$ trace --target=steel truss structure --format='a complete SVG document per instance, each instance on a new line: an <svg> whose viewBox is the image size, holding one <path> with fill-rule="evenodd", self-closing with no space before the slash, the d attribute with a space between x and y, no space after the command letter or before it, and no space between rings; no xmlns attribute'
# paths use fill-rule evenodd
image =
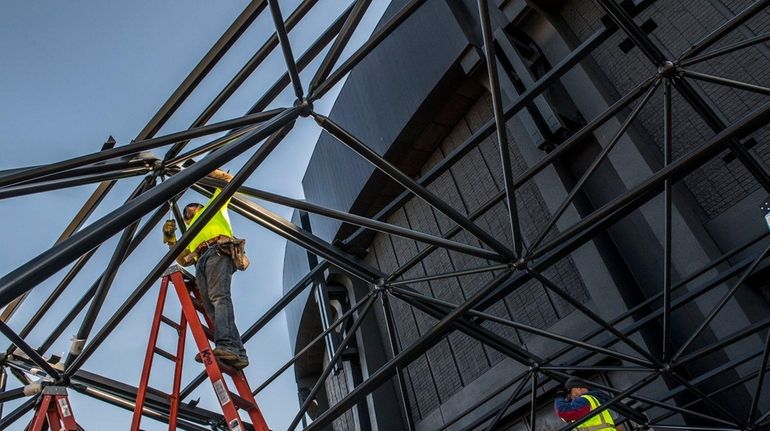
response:
<svg viewBox="0 0 770 431"><path fill-rule="evenodd" d="M604 27L586 39L509 106L503 106L496 67L487 67L495 117L423 176L415 180L329 118L315 112L313 106L428 0L411 0L385 22L348 58L340 62L342 53L369 6L371 0L355 0L300 57L295 56L287 35L318 2L305 0L284 20L277 0L254 0L248 5L132 142L118 147L112 140L101 151L50 164L0 172L0 199L88 184L100 184L52 248L0 278L0 305L5 306L0 331L13 342L2 357L4 391L8 372L27 384L31 375L43 376L48 384L66 388L132 411L137 388L82 370L84 365L215 212L232 196L231 210L305 249L321 261L242 335L246 343L328 268L334 267L371 286L369 294L342 315L253 392L260 393L302 355L342 324L346 325L345 335L288 429L296 429L367 315L380 306L388 328L392 357L303 429L320 430L394 377L407 424L413 428L402 370L453 330L467 334L525 366L527 370L467 408L469 412L505 392L508 399L470 427L496 429L513 405L530 404L530 428L536 429L537 390L568 378L571 372L623 370L636 376L634 385L621 389L596 384L613 397L589 416L611 408L625 421L659 429L681 429L667 420L675 415L695 424L687 430L759 430L770 426L770 412L759 411L770 351L770 337L754 354L698 377L684 376L681 367L770 328L770 316L697 350L690 346L770 252L767 234L729 252L673 284L671 272L672 185L725 150L731 151L764 189L770 193L770 172L742 140L770 122L770 102L727 125L693 88L692 81L703 81L770 96L770 88L694 71L691 66L770 40L770 34L712 49L719 42L752 17L767 11L770 0L757 0L675 58L668 58L633 19L655 0L618 3L614 0L594 0L606 16ZM516 178L512 173L505 123L618 32L623 32L658 70ZM627 311L607 321L543 275L543 271L661 193L665 202L663 290ZM372 219L243 186L247 179L290 132L295 122L309 119L403 187L404 191ZM549 239L547 235L589 178L611 152L642 108L651 104L654 91L663 88L664 166L636 187L631 188ZM635 104L614 137L594 159L536 238L523 238L514 196L520 187L582 142L584 137ZM215 185L223 189L199 219L154 267L101 329L94 326L121 264L162 220L170 203L178 219L177 197L190 188L208 196ZM429 245L394 272L386 275L352 255L256 204L249 196L360 226L348 243L370 230L409 238ZM495 132L503 164L504 190L474 213L465 216L426 187L465 154ZM155 135L260 13L270 13L276 30L187 130L160 136ZM579 338L571 338L494 315L485 310L529 280L535 280L595 323L595 329ZM119 233L120 238L107 267L43 344L35 349L24 341L105 240ZM286 73L241 117L215 123L208 121L277 47L285 59ZM714 400L723 390L704 394L698 384L759 357L760 367L733 384L754 384L752 403L743 411L728 411ZM673 158L672 98L675 92L713 129L715 136L678 158ZM382 220L415 195L455 222L456 226L441 237L386 223ZM459 305L426 296L409 287L413 283L481 272L495 272L495 277ZM675 346L670 336L671 314L727 282L732 285L686 342ZM493 261L489 266L408 280L403 275L428 255L441 248ZM436 319L436 324L405 349L397 347L391 304L400 300ZM72 263L64 277L24 327L16 332L5 323L32 288ZM481 325L490 321L564 344L562 350L543 358ZM501 201L508 207L514 247L508 247L474 223L483 212ZM145 176L125 204L87 225L83 225L117 180ZM63 368L53 366L43 356L68 325L85 308L84 317ZM219 429L222 415L183 403L179 413L179 427L186 430ZM487 0L478 1L486 64L497 65ZM220 184L205 175L245 152L252 155L229 184ZM660 354L638 344L633 335L658 325L663 330ZM143 415L168 422L169 402L150 392ZM6 429L33 407L42 391L0 419L0 429ZM270 110L265 108L289 86L297 98L293 106ZM658 400L641 395L642 388L662 379L671 390ZM308 87L301 82L299 73L328 48ZM725 267L727 260L760 243L768 245L753 257ZM485 246L476 247L449 239L460 231L467 231ZM190 140L222 132L229 133L196 148L187 148ZM0 402L24 397L31 391L15 389L0 393ZM182 390L183 400L205 379L202 373ZM695 398L684 406L671 401L685 392ZM168 147L162 160L146 151ZM621 361L619 366L600 365L602 357ZM653 418L644 413L653 410L666 412ZM643 310L648 313L641 319L628 320ZM578 424L565 424L560 431L573 430Z"/></svg>

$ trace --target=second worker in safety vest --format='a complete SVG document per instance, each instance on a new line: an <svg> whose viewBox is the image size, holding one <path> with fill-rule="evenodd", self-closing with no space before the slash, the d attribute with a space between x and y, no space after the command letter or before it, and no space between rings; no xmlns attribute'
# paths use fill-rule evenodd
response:
<svg viewBox="0 0 770 431"><path fill-rule="evenodd" d="M614 421L612 416L608 409L605 410L583 421L580 420L587 416L607 401L607 395L602 392L588 389L588 383L580 378L572 377L565 384L566 396L560 396L555 399L554 406L556 415L563 420L570 423L577 422L580 424L574 429L581 431L616 431Z"/></svg>
<svg viewBox="0 0 770 431"><path fill-rule="evenodd" d="M237 369L245 368L249 363L246 351L235 323L234 312L231 294L231 280L236 268L231 257L222 251L221 247L234 237L227 208L229 199L194 238L178 258L177 262L184 266L195 264L196 272L196 284L201 294L204 309L214 324L214 340L216 345L213 352L217 359ZM185 206L183 213L185 225L192 226L211 200L206 204L192 203ZM164 240L171 248L176 242L175 232L176 226L172 219L163 226ZM229 182L233 177L219 169L208 175L212 178ZM222 191L217 189L212 200ZM199 353L195 360L201 362Z"/></svg>

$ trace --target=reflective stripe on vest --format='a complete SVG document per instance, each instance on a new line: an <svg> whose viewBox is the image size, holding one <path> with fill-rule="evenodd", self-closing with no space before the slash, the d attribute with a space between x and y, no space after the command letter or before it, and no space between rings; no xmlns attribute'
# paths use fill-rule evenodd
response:
<svg viewBox="0 0 770 431"><path fill-rule="evenodd" d="M605 410L582 423L575 429L581 431L616 431L613 418L608 410ZM589 402L592 411L593 411L600 407L600 402L594 396L585 394L581 396Z"/></svg>

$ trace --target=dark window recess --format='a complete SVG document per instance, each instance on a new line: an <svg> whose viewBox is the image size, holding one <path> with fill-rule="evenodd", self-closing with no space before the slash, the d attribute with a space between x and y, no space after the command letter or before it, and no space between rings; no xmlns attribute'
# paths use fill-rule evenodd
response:
<svg viewBox="0 0 770 431"><path fill-rule="evenodd" d="M644 34L648 35L657 28L657 24L651 19L646 20L640 27ZM626 38L619 44L619 48L626 54L630 52L635 46L634 42L630 39Z"/></svg>
<svg viewBox="0 0 770 431"><path fill-rule="evenodd" d="M767 305L770 305L770 266L766 266L763 268L758 270L753 274L747 278L746 283L750 289L758 294L763 298Z"/></svg>
<svg viewBox="0 0 770 431"><path fill-rule="evenodd" d="M567 95L566 91L558 82L553 84L527 106L520 117L530 133L532 139L540 150L548 152L554 148L582 125L578 111ZM496 31L496 39L499 50L501 64L517 92L521 94L531 87L551 69L551 65L540 49L528 35L512 25L504 30Z"/></svg>

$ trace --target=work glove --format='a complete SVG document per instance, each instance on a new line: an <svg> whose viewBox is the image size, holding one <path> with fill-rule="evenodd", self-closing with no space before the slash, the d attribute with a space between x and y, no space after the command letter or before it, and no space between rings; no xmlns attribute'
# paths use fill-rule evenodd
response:
<svg viewBox="0 0 770 431"><path fill-rule="evenodd" d="M163 228L163 244L174 245L176 242L176 234L175 236L176 228L176 223L173 219L169 219L164 223Z"/></svg>

